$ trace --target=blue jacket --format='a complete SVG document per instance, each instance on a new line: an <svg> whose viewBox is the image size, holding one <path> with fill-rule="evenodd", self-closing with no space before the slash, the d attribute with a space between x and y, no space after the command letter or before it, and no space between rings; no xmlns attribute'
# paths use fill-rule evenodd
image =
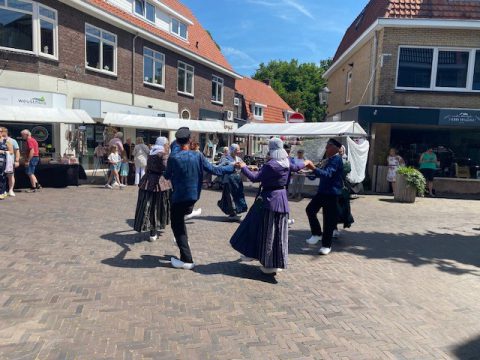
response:
<svg viewBox="0 0 480 360"><path fill-rule="evenodd" d="M342 193L343 183L343 163L342 159L339 155L335 155L328 159L325 167L321 168L317 168L314 172L316 176L320 178L320 182L317 194L334 195L339 195Z"/></svg>
<svg viewBox="0 0 480 360"><path fill-rule="evenodd" d="M171 181L173 189L172 199L172 203L176 203L192 201L197 201L200 197L202 186L204 171L220 176L229 173L233 173L234 169L233 165L219 167L211 165L201 152L186 150L182 150L168 156L167 168L165 174L165 178Z"/></svg>

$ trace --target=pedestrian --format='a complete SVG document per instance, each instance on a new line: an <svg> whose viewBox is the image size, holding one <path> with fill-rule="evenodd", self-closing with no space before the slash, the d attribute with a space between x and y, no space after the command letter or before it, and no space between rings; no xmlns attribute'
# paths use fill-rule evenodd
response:
<svg viewBox="0 0 480 360"><path fill-rule="evenodd" d="M223 188L222 197L217 203L218 207L227 215L230 221L237 221L241 220L241 214L246 212L249 209L245 200L243 181L238 171L233 172L235 173L223 175L222 180ZM242 161L240 157L241 151L238 144L231 144L229 154L224 157L222 163L221 161L218 166L233 165Z"/></svg>
<svg viewBox="0 0 480 360"><path fill-rule="evenodd" d="M168 157L168 139L164 137L158 137L148 156L145 176L142 177L139 184L139 188L137 204L135 215L134 230L138 232L150 231L150 235L149 240L152 242L158 240L158 231L164 229L170 222L170 204L171 182L165 179L164 174L166 169ZM138 142L137 138L137 145L134 149L137 150Z"/></svg>
<svg viewBox="0 0 480 360"><path fill-rule="evenodd" d="M115 137L111 139L108 145L109 147L112 146L116 146L118 151L118 154L122 154L123 150L124 152L124 147L122 141L123 137L123 133L122 132L118 132L113 136Z"/></svg>
<svg viewBox="0 0 480 360"><path fill-rule="evenodd" d="M119 155L117 146L113 145L109 148L108 162L109 166L110 174L105 187L111 189L117 184L120 188L124 187L119 178L119 172L122 160L120 155ZM111 184L114 179L115 182L112 186Z"/></svg>
<svg viewBox="0 0 480 360"><path fill-rule="evenodd" d="M190 141L191 133L189 128L183 127L176 132L176 140L181 149L175 154L169 156L165 178L171 181L173 189L171 205L171 225L176 242L180 250L180 260L172 256L171 261L172 267L191 270L195 265L191 254L185 222L185 216L192 213L195 204L198 200L201 193L203 177L203 172L206 171L219 176L229 173L233 173L234 169L232 165L221 167L213 166L204 156L201 152L190 150Z"/></svg>
<svg viewBox="0 0 480 360"><path fill-rule="evenodd" d="M305 175L303 174L293 174L291 183L290 188L291 190L290 195L292 199L301 199L303 195L304 186L305 182ZM293 162L297 164L300 163L304 162L306 159L304 155L304 150L300 148L297 152L297 157L293 159Z"/></svg>
<svg viewBox="0 0 480 360"><path fill-rule="evenodd" d="M433 149L430 145L425 152L421 156L419 161L420 167L420 171L426 179L427 183L428 191L430 196L433 197L435 196L433 190L433 183L435 172L439 163L436 155L433 151Z"/></svg>
<svg viewBox="0 0 480 360"><path fill-rule="evenodd" d="M7 172L11 171L13 167L13 147L11 143L7 139L4 135L4 128L0 126L0 200L4 199L8 196L7 189Z"/></svg>
<svg viewBox="0 0 480 360"><path fill-rule="evenodd" d="M351 189L347 177L351 170L351 164L346 153L346 148L342 145L339 151L339 155L342 159L343 166L342 179L343 183L341 195L338 198L338 215L336 225L332 236L334 239L339 237L341 233L338 227L338 223L343 223L344 228L349 228L354 221L351 214L350 199L350 191Z"/></svg>
<svg viewBox="0 0 480 360"><path fill-rule="evenodd" d="M31 193L38 191L42 188L37 179L35 175L36 168L39 163L39 149L38 142L33 138L31 132L26 129L21 131L22 138L25 142L25 152L24 156L25 162L25 171L30 180L31 188L26 191Z"/></svg>
<svg viewBox="0 0 480 360"><path fill-rule="evenodd" d="M20 154L20 150L18 142L13 138L9 137L9 133L7 128L3 127L3 136L8 140L6 141L11 143L13 148L13 156L11 159L13 166L8 168L6 171L8 182L8 196L14 197L16 196L14 191L15 181L15 169L19 167Z"/></svg>
<svg viewBox="0 0 480 360"><path fill-rule="evenodd" d="M142 137L136 137L136 143L133 154L134 155L135 173L135 185L139 185L140 181L145 174L145 169L147 165L147 160L150 152L149 148L145 145Z"/></svg>
<svg viewBox="0 0 480 360"><path fill-rule="evenodd" d="M241 168L242 173L252 182L260 182L259 194L246 216L230 240L232 247L242 255L241 260L246 261L258 260L262 265L260 269L266 274L275 274L282 269L288 268L288 221L290 212L286 188L291 171L298 171L307 166L313 169L313 164L309 161L296 165L291 163L283 146L283 141L278 138L271 138L269 142L269 159L262 167L258 173L251 172L243 161L236 166Z"/></svg>
<svg viewBox="0 0 480 360"><path fill-rule="evenodd" d="M127 182L129 173L129 161L127 155L127 151L126 153L125 149L121 155L122 160L121 161L119 174L121 183L125 186L127 186Z"/></svg>
<svg viewBox="0 0 480 360"><path fill-rule="evenodd" d="M343 173L343 164L341 156L338 153L342 145L336 139L329 139L326 146L326 159L322 161L320 167L314 170L314 176L320 178L320 182L317 193L308 205L306 209L312 236L305 241L312 246L322 240L322 246L319 251L320 254L327 255L331 252L333 232L337 222L337 207L338 197L342 194L343 183L342 179ZM318 220L317 214L322 207L323 209L323 223L324 231L322 234L322 229Z"/></svg>
<svg viewBox="0 0 480 360"><path fill-rule="evenodd" d="M123 144L124 151L126 152L126 156L129 162L132 158L132 146L133 148L132 140L131 138L127 138L126 141L127 142Z"/></svg>
<svg viewBox="0 0 480 360"><path fill-rule="evenodd" d="M391 148L389 151L389 155L387 158L388 169L387 176L387 180L390 184L392 188L393 193L395 196L396 190L396 174L399 167L405 165L405 162L401 156L397 155L396 150L395 148Z"/></svg>
<svg viewBox="0 0 480 360"><path fill-rule="evenodd" d="M221 157L219 161L219 163L222 163L225 159L228 155L229 157L230 150L228 146L225 146L222 151L222 153Z"/></svg>

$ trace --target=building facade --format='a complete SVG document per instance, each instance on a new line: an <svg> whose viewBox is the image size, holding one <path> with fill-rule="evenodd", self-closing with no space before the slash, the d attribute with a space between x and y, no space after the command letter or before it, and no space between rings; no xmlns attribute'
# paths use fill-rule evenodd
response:
<svg viewBox="0 0 480 360"><path fill-rule="evenodd" d="M95 120L99 121L99 125L88 126L86 131L87 153L91 155L103 132L101 122L108 112L113 112L148 116L189 119L233 121L235 79L239 78L212 39L188 8L176 0L149 1L143 0L77 0L65 1L43 0L33 1L27 0L5 1L0 2L0 94L8 94L12 91L21 91L26 98L40 98L59 96L63 99L47 106L83 109ZM52 125L53 136L49 141L61 156L67 146L62 136L69 127L64 124ZM0 96L0 105L21 106L32 104L20 103L10 96ZM135 129L134 124L130 128L123 129L127 137L143 136L146 132ZM39 124L24 124L32 127Z"/></svg>
<svg viewBox="0 0 480 360"><path fill-rule="evenodd" d="M404 0L386 1L372 0L347 30L334 58L333 64L325 75L331 93L328 105L328 121L355 120L366 128L371 136L371 150L369 162L370 176L374 165L385 165L389 147L395 147L410 165L417 166L420 154L429 146L433 146L441 162L438 176L456 176L456 166L460 165L470 167L470 177L476 177L480 161L480 3L476 1L427 0L417 4Z"/></svg>

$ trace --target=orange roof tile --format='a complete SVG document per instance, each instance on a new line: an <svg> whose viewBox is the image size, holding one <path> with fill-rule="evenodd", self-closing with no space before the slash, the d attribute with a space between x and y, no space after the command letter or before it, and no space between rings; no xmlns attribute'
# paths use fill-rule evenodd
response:
<svg viewBox="0 0 480 360"><path fill-rule="evenodd" d="M267 106L264 110L264 118L263 122L285 122L284 111L293 111L289 105L277 94L273 88L260 81L245 77L240 80L236 80L236 91L242 94L245 99L248 118L253 120L253 116L250 105L252 103L259 103Z"/></svg>
<svg viewBox="0 0 480 360"><path fill-rule="evenodd" d="M134 15L123 10L111 4L105 0L85 0L89 3L104 11L114 15L121 19L172 43L185 49L210 61L228 70L233 71L231 66L216 45L212 39L193 14L189 8L182 4L177 0L161 0L161 2L175 11L193 22L193 25L189 25L188 30L188 42L182 40L158 28Z"/></svg>

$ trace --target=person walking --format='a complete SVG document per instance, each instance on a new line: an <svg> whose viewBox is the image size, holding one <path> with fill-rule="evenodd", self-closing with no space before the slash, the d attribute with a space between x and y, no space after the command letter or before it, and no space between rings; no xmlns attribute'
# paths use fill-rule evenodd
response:
<svg viewBox="0 0 480 360"><path fill-rule="evenodd" d="M150 231L150 235L149 240L152 242L158 240L158 231L165 229L170 222L170 204L171 182L165 179L164 174L166 170L168 158L168 140L164 137L158 137L148 156L146 168L146 174L140 179L137 205L135 214L134 229L136 232ZM136 151L138 144L138 138L137 142Z"/></svg>
<svg viewBox="0 0 480 360"><path fill-rule="evenodd" d="M4 200L8 196L7 191L7 172L13 168L13 147L11 143L7 139L4 135L4 128L0 126L0 200Z"/></svg>
<svg viewBox="0 0 480 360"><path fill-rule="evenodd" d="M337 201L342 192L343 184L342 178L343 172L343 162L341 157L338 153L342 145L336 139L329 139L326 146L326 159L322 161L320 168L314 169L314 175L320 178L320 183L317 193L308 205L306 209L312 235L306 242L313 246L321 240L322 246L319 251L320 254L327 255L331 252L333 232L337 222ZM323 207L323 217L324 231L322 234L322 229L318 220L317 214Z"/></svg>
<svg viewBox="0 0 480 360"><path fill-rule="evenodd" d="M234 167L231 165L220 167L212 165L201 152L190 150L190 143L191 133L189 128L182 127L175 134L177 143L180 147L179 151L169 156L165 176L166 179L171 181L173 189L171 205L171 226L175 239L180 251L180 260L172 256L171 261L172 267L189 270L193 269L195 265L192 256L188 240L187 230L185 224L185 216L192 213L195 204L200 197L202 187L203 173L205 171L221 176L225 174L233 173Z"/></svg>
<svg viewBox="0 0 480 360"><path fill-rule="evenodd" d="M252 182L260 182L259 194L246 216L230 240L232 247L242 255L242 261L258 260L261 264L261 271L267 274L275 274L282 269L286 269L288 265L288 221L290 212L286 188L291 171L298 171L307 166L313 169L313 163L308 161L296 165L292 165L283 146L283 141L278 138L271 138L269 142L269 159L262 167L258 173L254 173L249 170L246 164L242 162L236 165L241 168L242 173Z"/></svg>
<svg viewBox="0 0 480 360"><path fill-rule="evenodd" d="M27 190L27 192L34 192L38 191L42 188L37 179L35 175L36 168L39 163L39 149L38 142L33 138L31 132L26 129L21 132L22 139L25 141L25 152L24 156L25 162L25 171L30 180L31 186L30 190Z"/></svg>
<svg viewBox="0 0 480 360"><path fill-rule="evenodd" d="M118 148L114 145L112 145L109 149L109 153L108 158L110 174L106 184L105 187L111 189L114 187L111 184L114 179L116 184L121 188L125 187L124 186L120 181L119 176L119 172L121 165L121 161L122 161L121 157L118 152Z"/></svg>
<svg viewBox="0 0 480 360"><path fill-rule="evenodd" d="M427 182L428 191L430 196L434 198L433 185L434 175L437 168L438 162L436 154L433 151L433 149L430 145L425 152L421 156L419 161L420 167L420 171L424 176Z"/></svg>
<svg viewBox="0 0 480 360"><path fill-rule="evenodd" d="M233 221L237 221L241 220L241 214L247 211L248 207L245 199L243 182L241 176L237 171L233 173L224 175L222 179L223 187L222 197L217 203L218 207L222 210L222 212L228 216L229 220ZM240 157L241 151L238 144L231 144L229 154L225 156L218 166L232 165L242 161Z"/></svg>
<svg viewBox="0 0 480 360"><path fill-rule="evenodd" d="M3 127L3 135L7 140L7 142L11 143L13 148L13 155L11 159L12 167L7 167L6 173L8 181L8 196L14 197L16 196L14 191L15 181L15 169L19 167L20 154L20 150L18 142L13 138L9 137L9 133L7 128Z"/></svg>
<svg viewBox="0 0 480 360"><path fill-rule="evenodd" d="M149 148L145 145L142 137L136 137L136 144L133 152L135 168L135 185L139 185L140 181L145 174L145 169L147 165L147 160L149 156L150 152ZM157 140L161 139L161 136Z"/></svg>
<svg viewBox="0 0 480 360"><path fill-rule="evenodd" d="M122 154L123 150L124 152L124 147L122 141L123 137L123 133L121 132L117 132L114 136L109 142L109 149L112 145L113 146L117 147L118 154Z"/></svg>
<svg viewBox="0 0 480 360"><path fill-rule="evenodd" d="M394 196L396 192L396 174L399 167L405 165L405 162L401 156L397 155L396 150L395 148L391 148L389 151L389 155L387 158L388 169L387 176L387 180L391 185Z"/></svg>

